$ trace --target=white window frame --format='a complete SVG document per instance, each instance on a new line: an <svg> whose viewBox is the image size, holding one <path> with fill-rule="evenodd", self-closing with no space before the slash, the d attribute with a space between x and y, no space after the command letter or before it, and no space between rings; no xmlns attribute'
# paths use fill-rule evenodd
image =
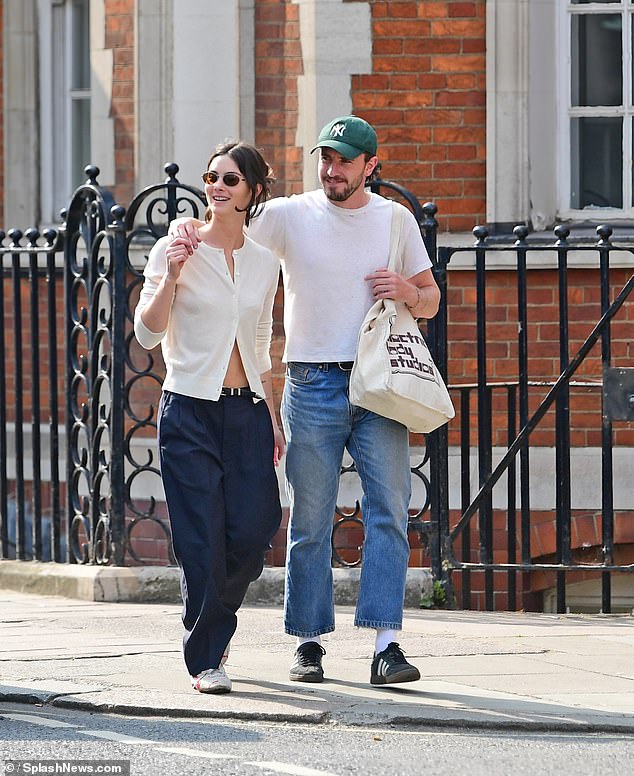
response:
<svg viewBox="0 0 634 776"><path fill-rule="evenodd" d="M634 16L634 0L621 0L617 3L592 3L574 4L569 0L561 2L558 17L558 37L561 54L559 60L561 67L558 79L559 85L559 126L558 215L561 220L586 221L632 219L634 214L632 178L634 109L632 103L633 84L632 65L632 20ZM602 117L623 117L623 209L613 207L576 209L571 207L571 184L572 172L571 149L571 119L591 116ZM619 106L572 107L572 58L571 41L572 17L577 15L612 14L621 14L623 21L622 43L623 49L623 92L626 102Z"/></svg>
<svg viewBox="0 0 634 776"><path fill-rule="evenodd" d="M41 151L40 180L42 221L46 224L59 222L59 210L67 204L75 187L72 178L72 115L73 99L91 99L91 90L71 90L72 50L73 0L38 0L39 35L40 57L39 61L40 95L40 139Z"/></svg>
<svg viewBox="0 0 634 776"><path fill-rule="evenodd" d="M66 118L68 129L65 136L66 140L66 157L68 161L68 172L71 191L83 182L83 167L92 161L90 152L82 164L81 170L73 170L74 160L73 148L75 144L75 140L73 116L75 104L88 101L89 107L87 126L82 126L82 131L87 134L89 141L91 134L91 113L92 91L91 86L92 80L90 50L91 45L90 36L90 0L84 0L88 16L88 23L87 28L84 32L88 49L88 57L87 61L88 71L85 75L88 84L88 88L81 88L73 87L73 61L75 53L73 46L75 39L75 27L78 18L74 12L76 0L66 0L66 67L66 75L65 105L67 114ZM76 178L72 178L76 172Z"/></svg>

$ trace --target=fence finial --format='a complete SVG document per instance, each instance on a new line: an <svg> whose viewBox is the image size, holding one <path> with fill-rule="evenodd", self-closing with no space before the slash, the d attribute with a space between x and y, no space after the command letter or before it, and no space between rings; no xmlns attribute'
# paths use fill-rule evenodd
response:
<svg viewBox="0 0 634 776"><path fill-rule="evenodd" d="M488 228L483 225L478 225L473 228L472 232L476 239L478 244L482 245L486 240L489 234Z"/></svg>
<svg viewBox="0 0 634 776"><path fill-rule="evenodd" d="M606 224L602 224L596 227L596 232L600 239L599 244L606 244L610 242L610 239L613 233L613 229L611 225Z"/></svg>

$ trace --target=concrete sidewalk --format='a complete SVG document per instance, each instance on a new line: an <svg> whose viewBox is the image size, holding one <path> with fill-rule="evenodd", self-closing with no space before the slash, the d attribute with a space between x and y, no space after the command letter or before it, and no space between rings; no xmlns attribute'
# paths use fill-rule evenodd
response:
<svg viewBox="0 0 634 776"><path fill-rule="evenodd" d="M402 725L561 731L616 731L634 735L634 619L630 616L554 615L407 610L402 645L409 659L421 669L422 680L407 685L375 688L369 684L372 633L353 628L353 608L337 606L337 631L324 638L326 682L315 685L290 682L287 676L295 641L282 633L282 609L276 605L247 605L240 610L238 630L233 640L227 669L235 684L232 694L208 697L192 691L180 654L181 626L179 604L107 603L30 594L0 589L0 700L130 714L364 725Z"/></svg>

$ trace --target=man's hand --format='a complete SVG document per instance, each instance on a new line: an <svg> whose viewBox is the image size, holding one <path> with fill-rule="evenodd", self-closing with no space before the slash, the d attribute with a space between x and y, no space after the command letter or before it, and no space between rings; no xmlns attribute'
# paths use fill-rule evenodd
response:
<svg viewBox="0 0 634 776"><path fill-rule="evenodd" d="M198 229L205 224L202 221L188 217L182 217L173 220L170 224L168 233L170 237L183 239L183 243L186 247L190 256L202 241Z"/></svg>
<svg viewBox="0 0 634 776"><path fill-rule="evenodd" d="M405 303L414 317L430 319L437 313L440 301L440 292L435 280L431 269L424 270L407 280L400 275L384 268L367 275L365 279L371 282L373 294L375 300L388 298Z"/></svg>
<svg viewBox="0 0 634 776"><path fill-rule="evenodd" d="M278 466L285 451L286 444L285 443L285 439L283 434L279 427L275 425L274 428L274 466Z"/></svg>
<svg viewBox="0 0 634 776"><path fill-rule="evenodd" d="M374 300L389 298L394 300L403 302L411 306L416 305L418 298L416 286L406 280L400 275L385 268L375 271L364 278L371 283Z"/></svg>

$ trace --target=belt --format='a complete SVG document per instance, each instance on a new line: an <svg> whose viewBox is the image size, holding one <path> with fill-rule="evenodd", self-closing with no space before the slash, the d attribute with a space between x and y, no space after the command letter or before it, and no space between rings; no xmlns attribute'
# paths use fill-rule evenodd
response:
<svg viewBox="0 0 634 776"><path fill-rule="evenodd" d="M354 365L353 361L322 362L310 362L298 361L293 363L308 366L326 371L333 368L338 368L344 371L351 371Z"/></svg>
<svg viewBox="0 0 634 776"><path fill-rule="evenodd" d="M349 361L345 362L337 361L339 362L330 362L325 365L332 368L337 367L344 371L351 371L353 367L354 363L353 361Z"/></svg>
<svg viewBox="0 0 634 776"><path fill-rule="evenodd" d="M250 398L256 398L257 394L248 388L244 387L235 388L222 386L220 394L222 396L236 396Z"/></svg>

